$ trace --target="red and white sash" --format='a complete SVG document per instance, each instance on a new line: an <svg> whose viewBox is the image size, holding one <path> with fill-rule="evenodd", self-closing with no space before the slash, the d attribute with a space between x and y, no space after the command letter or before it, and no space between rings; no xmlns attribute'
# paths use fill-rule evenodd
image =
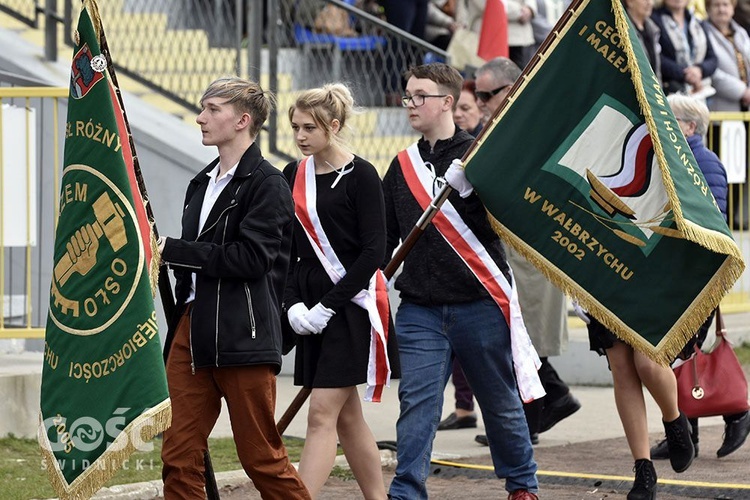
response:
<svg viewBox="0 0 750 500"><path fill-rule="evenodd" d="M545 392L538 376L538 370L541 365L538 355L532 344L522 318L516 289L510 284L481 242L462 219L460 215L447 199L432 221L437 230L476 276L500 308L510 328L512 355L519 391L524 402L528 402L543 397ZM408 187L424 211L431 204L434 175L422 160L416 143L399 153L398 158Z"/></svg>
<svg viewBox="0 0 750 500"><path fill-rule="evenodd" d="M371 325L371 334L367 376L367 385L364 401L380 402L383 386L390 386L391 371L387 351L389 316L389 303L386 282L383 272L378 269L370 280L368 288L360 291L351 301L367 311ZM346 270L338 258L323 229L317 213L316 202L316 181L314 160L312 156L301 160L296 173L293 191L296 217L300 222L317 256L334 285L346 274Z"/></svg>

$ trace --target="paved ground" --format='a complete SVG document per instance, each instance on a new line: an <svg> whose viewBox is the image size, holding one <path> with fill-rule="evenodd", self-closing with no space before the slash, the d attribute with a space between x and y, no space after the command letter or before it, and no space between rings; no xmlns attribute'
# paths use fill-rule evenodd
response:
<svg viewBox="0 0 750 500"><path fill-rule="evenodd" d="M542 435L535 450L543 499L623 499L632 484L632 462L617 414L611 387L577 386L571 389L582 404L581 410ZM719 417L701 419L701 454L689 471L680 475L674 474L666 463L657 463L657 469L662 485L659 499L695 498L750 499L750 443L731 456L720 460L714 457L722 438L723 422ZM441 499L462 498L504 498L502 484L491 473L488 449L474 443L474 435L482 431L481 415L478 428L439 432L435 442L433 459L458 463L462 465L436 464L428 483L432 498ZM378 441L395 440L395 425L398 415L397 380L385 392L382 404L364 404L365 415ZM223 498L260 498L245 475L242 471L218 474ZM132 485L123 485L102 491L98 497L116 499L159 499L161 483L157 482ZM41 354L32 355L0 355L0 374L34 371L41 366ZM361 498L355 482L331 478L320 498L330 500ZM278 380L277 419L284 412L298 391L289 376L280 376ZM658 407L647 396L649 425L654 443L663 433ZM727 325L731 338L738 340L734 334L750 325L750 314L727 314ZM303 407L288 428L286 435L301 437L305 436L307 406ZM226 413L222 413L212 436L229 436L231 431ZM389 483L393 473L393 456L383 452L385 482ZM447 389L444 416L450 413L453 401L452 388L450 384ZM594 353L585 353L578 362L582 364L601 362ZM581 332L572 332L573 337Z"/></svg>
<svg viewBox="0 0 750 500"><path fill-rule="evenodd" d="M596 499L618 500L625 498L632 484L632 463L625 439L621 438L588 441L564 445L536 447L535 454L539 466L540 498L551 500ZM702 430L703 451L686 473L675 474L666 461L655 462L660 482L658 499L673 500L690 498L705 499L750 499L750 483L747 476L747 465L750 458L750 446L741 449L734 454L720 460L715 457L715 451L721 443L722 426L711 425ZM504 498L503 483L492 474L489 457L485 455L456 461L457 466L434 463L427 485L431 498L443 500ZM342 500L362 497L354 480L329 479L320 496L320 500ZM245 482L224 487L221 491L222 499L261 498L250 483ZM387 486L393 474L393 466L385 466L384 479Z"/></svg>
<svg viewBox="0 0 750 500"><path fill-rule="evenodd" d="M541 498L550 500L589 499L624 499L632 484L632 461L616 411L611 387L574 387L573 391L583 404L582 409L541 436L540 444L535 447L535 456L538 463ZM750 499L750 476L747 471L750 460L750 443L731 456L720 460L714 455L722 440L723 422L720 418L701 419L701 454L688 471L679 475L672 472L667 462L656 462L656 468L661 482L659 500L674 500L687 498L716 499ZM482 431L480 418L479 428L437 432L433 459L440 461L434 464L428 486L432 498L442 500L471 498L476 500L504 498L503 485L493 474L488 449L475 443L474 435ZM382 403L364 405L367 418L378 441L395 439L395 425L398 409L395 383L386 393ZM218 474L222 499L259 499L259 495L245 475L240 471ZM102 493L102 498L160 499L160 483L133 485ZM338 500L362 498L355 481L331 478L321 494L320 500ZM278 383L279 417L297 392L289 377L280 377ZM649 427L654 443L663 433L658 409L648 397ZM304 437L306 406L288 428L287 435ZM384 481L388 484L393 475L395 462L392 453L383 451ZM227 417L223 414L214 432L214 436L226 436L229 431ZM446 397L451 401L450 385Z"/></svg>

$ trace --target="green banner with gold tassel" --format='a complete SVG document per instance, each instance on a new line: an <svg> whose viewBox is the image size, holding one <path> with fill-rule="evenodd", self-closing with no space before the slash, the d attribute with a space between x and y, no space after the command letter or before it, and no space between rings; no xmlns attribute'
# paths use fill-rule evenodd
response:
<svg viewBox="0 0 750 500"><path fill-rule="evenodd" d="M500 235L569 295L573 297L625 341L659 362L669 363L738 279L745 264L670 108L620 0L583 0L572 3L465 159L466 174L486 206Z"/></svg>
<svg viewBox="0 0 750 500"><path fill-rule="evenodd" d="M128 458L135 450L149 450L153 445L147 441L170 426L171 411L154 304L155 277L158 258L144 193L140 189L127 123L118 96L110 61L103 49L106 45L96 2L85 0L79 19L72 62L58 223L56 231L50 303L45 340L45 360L42 377L39 440L47 473L61 498L89 498L120 468L127 466Z"/></svg>

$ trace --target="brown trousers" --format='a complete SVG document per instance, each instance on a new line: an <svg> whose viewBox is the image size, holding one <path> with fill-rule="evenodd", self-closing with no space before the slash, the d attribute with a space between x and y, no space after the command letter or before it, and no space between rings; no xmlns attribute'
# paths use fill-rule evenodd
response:
<svg viewBox="0 0 750 500"><path fill-rule="evenodd" d="M222 397L226 398L238 456L243 468L264 499L310 499L310 495L288 457L274 420L276 394L275 377L271 365L261 365L224 368L200 368L192 375L189 339L189 313L185 312L176 331L166 367L173 414L171 427L164 432L162 453L164 490L164 499L205 499L204 453L208 446L208 437L220 414Z"/></svg>

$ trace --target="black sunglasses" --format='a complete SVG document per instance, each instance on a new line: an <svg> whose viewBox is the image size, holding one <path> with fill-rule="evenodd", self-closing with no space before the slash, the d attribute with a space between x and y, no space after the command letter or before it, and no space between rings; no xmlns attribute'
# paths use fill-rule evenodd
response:
<svg viewBox="0 0 750 500"><path fill-rule="evenodd" d="M508 84L503 86L502 86L491 91L475 91L475 97L479 100L484 101L482 102L487 102L493 97L507 88L512 86L514 84Z"/></svg>

